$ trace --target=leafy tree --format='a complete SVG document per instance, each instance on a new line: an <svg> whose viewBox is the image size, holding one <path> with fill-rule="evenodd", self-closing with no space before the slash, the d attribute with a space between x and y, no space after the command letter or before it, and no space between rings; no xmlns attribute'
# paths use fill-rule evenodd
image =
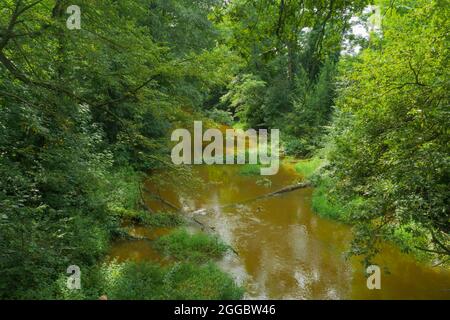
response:
<svg viewBox="0 0 450 320"><path fill-rule="evenodd" d="M256 127L263 123L264 119L260 117L256 118L255 114L258 114L258 110L264 108L263 93L265 89L266 83L262 81L253 75L247 74L234 80L230 85L230 89L228 93L222 97L222 102L228 102L235 113L239 120L251 127Z"/></svg>
<svg viewBox="0 0 450 320"><path fill-rule="evenodd" d="M351 220L357 223L357 236L354 249L356 253L372 253L383 236L401 242L407 241L405 233L411 235L415 240L403 246L406 250L423 251L443 257L448 256L450 247L449 230L449 158L448 111L449 95L448 34L448 3L444 1L399 1L394 4L382 2L385 13L382 36L374 35L369 46L361 55L342 65L344 69L340 84L338 106L340 113L335 122L331 135L331 149L328 156L330 163L327 174L333 179L334 189L344 203L359 197L364 202L352 211Z"/></svg>
<svg viewBox="0 0 450 320"><path fill-rule="evenodd" d="M81 30L68 30L66 8L73 3L66 0L5 0L0 3L0 172L0 276L3 280L0 285L0 298L17 298L36 297L36 293L50 287L71 263L85 268L97 264L105 253L111 236L118 227L117 211L130 208L138 203L136 188L144 175L138 173L170 166L167 131L186 114L199 109L216 87L225 85L231 77L232 69L226 64L234 59L226 48L216 45L217 30L207 18L219 1L169 1L140 0L130 2L110 0L89 1L81 0L76 3L81 9Z"/></svg>
<svg viewBox="0 0 450 320"><path fill-rule="evenodd" d="M245 61L245 65L241 68L240 75L231 85L231 90L224 98L229 98L232 92L240 92L234 94L236 99L227 100L231 109L236 109L236 101L248 101L239 108L247 111L239 114L242 121L251 127L264 127L283 128L286 151L303 156L307 155L313 147L317 145L320 136L324 133L323 126L328 123L332 109L334 93L334 67L339 58L344 38L351 27L350 18L363 9L368 1L291 1L287 0L267 1L253 1L235 0L223 8L216 17L218 25L222 28L226 45ZM236 87L236 83L244 83L248 86L255 85L260 81L259 88L264 83L265 89L255 96L255 90L246 90ZM247 80L247 75L252 75L252 82Z"/></svg>

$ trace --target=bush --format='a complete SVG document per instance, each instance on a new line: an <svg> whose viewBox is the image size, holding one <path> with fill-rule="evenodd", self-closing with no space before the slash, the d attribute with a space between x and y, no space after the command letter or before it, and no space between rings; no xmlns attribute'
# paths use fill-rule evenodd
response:
<svg viewBox="0 0 450 320"><path fill-rule="evenodd" d="M283 139L283 145L285 154L289 156L298 157L304 157L308 155L311 151L311 147L310 146L307 142L302 139L290 136L288 136Z"/></svg>
<svg viewBox="0 0 450 320"><path fill-rule="evenodd" d="M338 197L335 191L335 181L328 176L327 167L323 167L324 169L319 172L317 169L323 164L323 160L315 158L310 161L303 162L296 165L296 170L307 177L314 185L314 189L312 197L312 210L322 217L331 219L347 223L351 223L352 217L352 213L358 211L359 206L361 206L361 198L354 198L344 202L342 198Z"/></svg>
<svg viewBox="0 0 450 320"><path fill-rule="evenodd" d="M103 189L104 197L108 199L108 208L112 211L119 211L125 209L131 209L136 207L138 199L140 199L140 195L139 184L142 179L141 175L132 168L130 167L124 167L120 168L114 168L114 172L109 175L107 181Z"/></svg>
<svg viewBox="0 0 450 320"><path fill-rule="evenodd" d="M146 211L146 214L143 220L145 225L158 228L167 227L175 227L180 226L184 224L184 220L183 217L178 214L174 213L147 213Z"/></svg>
<svg viewBox="0 0 450 320"><path fill-rule="evenodd" d="M386 238L398 246L402 252L408 253L412 253L415 257L424 262L429 261L433 258L432 257L429 252L426 252L416 248L427 248L428 244L428 240L425 235L426 233L420 225L413 223L406 225L398 226L389 230Z"/></svg>

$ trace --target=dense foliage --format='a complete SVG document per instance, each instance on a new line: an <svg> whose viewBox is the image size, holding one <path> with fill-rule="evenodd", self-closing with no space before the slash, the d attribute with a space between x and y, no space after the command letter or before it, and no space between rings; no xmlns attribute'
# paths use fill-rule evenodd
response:
<svg viewBox="0 0 450 320"><path fill-rule="evenodd" d="M347 37L351 27L350 17L362 10L368 2L363 0L357 1L289 1L285 0L273 1L266 0L250 1L239 0L231 2L217 19L222 29L226 31L226 44L242 58L243 63L234 80L229 84L227 93L222 97L222 101L231 109L239 121L252 128L264 127L281 129L287 153L293 155L305 156L311 154L313 148L319 144L319 137L324 131L323 127L330 119L335 92L334 83L335 66L339 59L343 40Z"/></svg>
<svg viewBox="0 0 450 320"><path fill-rule="evenodd" d="M190 113L197 112L218 86L225 84L233 68L223 65L234 61L228 51L216 45L217 30L207 18L218 1L156 1L150 0L128 1L75 1L82 10L81 30L68 30L66 10L73 2L62 0L7 0L0 3L0 209L0 298L40 297L35 294L51 286L60 274L64 274L68 265L94 266L107 250L109 240L119 225L118 211L137 209L140 191L138 187L148 169L168 168L167 133L173 123L187 119Z"/></svg>
<svg viewBox="0 0 450 320"><path fill-rule="evenodd" d="M329 163L323 174L321 184L327 186L330 201L346 205L345 220L358 224L354 253L373 253L382 238L395 240L407 251L431 253L445 261L450 252L449 187L449 93L449 61L448 44L449 14L447 1L399 1L393 6L382 2L385 13L382 35L373 34L369 46L361 54L342 63L342 70L339 85L338 109L330 134L326 152Z"/></svg>
<svg viewBox="0 0 450 320"><path fill-rule="evenodd" d="M367 0L137 0L133 1L95 0L1 0L0 13L0 299L53 298L97 299L102 293L118 299L146 298L151 299L190 298L233 299L242 297L243 291L211 261L224 255L228 247L214 237L177 231L155 241L155 247L174 261L169 266L135 262L104 262L112 238L127 236L123 222L157 227L181 226L183 219L174 214L150 213L142 198L142 182L159 169L173 173L178 185L193 184L186 169L173 168L170 159L170 129L188 124L200 117L232 126L281 129L284 150L286 154L303 157L315 155L314 161L297 164L297 171L317 184L312 206L323 215L355 224L354 254L372 255L383 238L395 241L406 251L426 252L444 263L450 253L449 194L449 58L448 53L449 1L445 0L376 0L383 14L381 30L374 30L369 37L357 37L351 32L355 19L368 26ZM85 272L83 290L76 293L65 290L66 268L78 264ZM74 3L81 8L81 30L67 28L67 8ZM259 173L259 165L248 165L241 168L242 176Z"/></svg>

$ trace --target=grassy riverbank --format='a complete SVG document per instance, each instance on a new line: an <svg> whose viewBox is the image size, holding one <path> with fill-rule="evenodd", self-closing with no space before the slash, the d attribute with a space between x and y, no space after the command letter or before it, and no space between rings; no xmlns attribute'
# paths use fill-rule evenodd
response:
<svg viewBox="0 0 450 320"><path fill-rule="evenodd" d="M305 179L313 182L314 186L314 190L312 198L312 207L315 212L322 217L334 220L354 226L356 231L358 230L358 224L357 219L367 206L369 206L368 200L362 196L346 198L339 194L336 189L336 182L329 175L325 167L326 161L318 157L299 161L295 166L296 171ZM425 262L432 262L434 257L423 250L418 249L418 247L426 248L429 240L420 233L425 230L420 230L420 226L412 224L407 226L399 225L386 231L382 234L382 238L386 241L392 242L404 252L414 255L419 260Z"/></svg>
<svg viewBox="0 0 450 320"><path fill-rule="evenodd" d="M94 289L94 298L99 294L105 295L112 299L221 299L232 300L242 298L243 289L235 284L231 276L219 269L215 263L219 259L230 249L217 237L200 232L192 234L184 229L186 221L179 213L161 212L154 212L125 208L116 209L120 221L144 227L150 230L162 228L170 228L169 233L150 241L155 250L168 262L162 265L155 261L127 261L119 263L115 261L105 262L98 268L93 270L88 278L95 279L91 284ZM126 230L121 227L117 233L120 239L130 237ZM92 289L88 289L84 295L79 298L92 298Z"/></svg>
<svg viewBox="0 0 450 320"><path fill-rule="evenodd" d="M98 299L103 296L110 299L241 299L244 290L236 285L232 277L218 268L215 262L223 256L229 249L219 238L202 233L191 234L184 229L185 221L180 214L165 212L150 212L140 208L141 197L139 185L142 181L142 175L129 168L123 168L110 177L110 181L114 188L102 190L109 193L106 209L108 219L103 226L102 233L91 233L89 239L84 239L86 258L81 257L75 264L81 269L81 290L72 290L67 288L68 275L64 272L55 275L32 290L21 292L21 298L34 299ZM125 261L119 262L108 257L109 247L116 241L148 241L151 245L168 263L161 264L157 261ZM149 231L168 227L171 231L167 235L154 239L137 238L128 233L132 226L146 227Z"/></svg>

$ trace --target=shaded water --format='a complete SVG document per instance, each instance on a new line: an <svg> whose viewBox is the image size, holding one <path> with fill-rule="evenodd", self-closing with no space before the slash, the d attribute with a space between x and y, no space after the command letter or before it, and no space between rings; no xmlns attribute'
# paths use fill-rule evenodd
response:
<svg viewBox="0 0 450 320"><path fill-rule="evenodd" d="M376 260L382 270L387 269L389 273L383 272L381 278L381 290L367 290L363 266L355 259L345 260L345 252L351 239L350 227L333 221L321 218L311 211L312 189L302 189L281 195L224 209L219 206L244 201L279 189L294 183L300 179L291 165L284 164L277 175L264 178L270 180L270 185L259 176L243 176L239 174L240 166L195 166L196 173L207 183L203 189L181 194L175 185L157 190L163 198L175 204L192 209L213 208L204 215L195 216L199 220L213 228L218 235L238 252L238 256L231 252L219 262L221 267L232 274L242 284L246 287L246 299L277 299L407 299L450 298L450 271L429 267L416 262L413 258L399 252L394 248L387 246ZM160 259L149 243L144 241L119 242L113 247L111 255L120 259L153 260ZM135 229L140 235L155 236L150 230ZM164 209L158 202L148 201L154 209Z"/></svg>
<svg viewBox="0 0 450 320"><path fill-rule="evenodd" d="M160 263L164 263L166 262L152 246L152 242L145 240L119 240L114 243L110 251L109 256L120 262L127 260L140 261L156 261ZM149 240L153 240L158 237L169 233L171 229L164 228L152 229L140 226L128 226L127 228L130 235L136 237L144 237Z"/></svg>

